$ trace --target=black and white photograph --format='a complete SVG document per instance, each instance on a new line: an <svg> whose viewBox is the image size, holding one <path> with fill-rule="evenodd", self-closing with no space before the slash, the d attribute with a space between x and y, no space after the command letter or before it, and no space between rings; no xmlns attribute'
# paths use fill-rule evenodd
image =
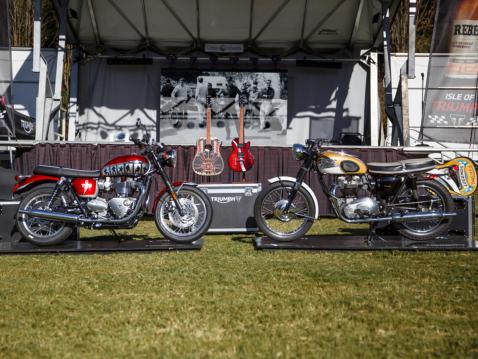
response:
<svg viewBox="0 0 478 359"><path fill-rule="evenodd" d="M163 70L161 76L160 135L161 140L169 143L180 144L194 144L199 137L205 137L207 128L207 97L210 97L211 119L211 136L217 138L226 144L238 135L240 123L240 111L241 103L244 108L244 121L245 137L256 145L269 145L275 142L284 142L287 134L287 92L288 78L286 72L244 72Z"/></svg>

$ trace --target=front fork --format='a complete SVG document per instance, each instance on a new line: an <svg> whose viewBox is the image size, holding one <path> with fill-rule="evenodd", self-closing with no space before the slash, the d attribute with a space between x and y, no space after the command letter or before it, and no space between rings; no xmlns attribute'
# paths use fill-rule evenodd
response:
<svg viewBox="0 0 478 359"><path fill-rule="evenodd" d="M311 154L304 162L300 169L296 177L296 181L293 186L288 196L287 203L285 207L284 208L284 213L288 213L289 210L294 200L296 195L304 180L311 167L314 160L314 158Z"/></svg>
<svg viewBox="0 0 478 359"><path fill-rule="evenodd" d="M185 215L182 207L178 199L177 194L177 193L172 185L168 176L162 167L158 164L157 169L157 171L160 175L167 188L168 193L170 193L171 197L177 208L180 215L181 216Z"/></svg>

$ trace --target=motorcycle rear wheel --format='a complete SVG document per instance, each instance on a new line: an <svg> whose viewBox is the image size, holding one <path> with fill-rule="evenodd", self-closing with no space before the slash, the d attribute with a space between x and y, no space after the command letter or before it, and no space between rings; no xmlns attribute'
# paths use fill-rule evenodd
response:
<svg viewBox="0 0 478 359"><path fill-rule="evenodd" d="M63 222L31 217L25 214L17 214L17 226L23 238L36 245L41 246L45 246L54 245L62 242L70 236L73 230L73 226ZM31 209L44 210L50 199L53 193L55 184L42 184L29 191L23 198L18 209ZM63 207L58 196L53 202L51 210L56 211Z"/></svg>
<svg viewBox="0 0 478 359"><path fill-rule="evenodd" d="M315 211L315 204L310 194L301 187L299 189L288 212L284 213L281 208L287 201L289 193L294 186L294 182L288 181L275 182L265 190L262 191L256 200L254 207L254 216L260 230L267 236L272 239L279 241L292 241L297 239L304 235L312 227Z"/></svg>
<svg viewBox="0 0 478 359"><path fill-rule="evenodd" d="M210 227L213 213L211 202L205 193L196 187L188 185L183 185L182 189L177 193L177 197L182 206L184 213L180 214L170 194L166 192L160 197L155 210L155 222L158 229L165 238L180 243L190 243L202 237Z"/></svg>
<svg viewBox="0 0 478 359"><path fill-rule="evenodd" d="M448 233L448 229L452 219L450 218L438 218L440 219L425 220L395 223L395 226L401 235L409 239L419 241L429 240ZM432 211L453 212L455 209L454 201L449 193L443 186L436 182L431 180L421 180L417 182L417 189L420 200L425 200L430 197L430 204L428 208L421 207L417 204L417 211ZM399 200L401 198L410 200L410 190L408 187L398 195Z"/></svg>

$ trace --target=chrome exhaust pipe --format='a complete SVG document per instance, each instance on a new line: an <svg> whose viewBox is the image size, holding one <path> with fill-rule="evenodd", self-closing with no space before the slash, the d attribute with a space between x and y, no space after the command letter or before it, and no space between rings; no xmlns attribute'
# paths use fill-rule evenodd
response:
<svg viewBox="0 0 478 359"><path fill-rule="evenodd" d="M392 215L391 220L395 222L399 222L416 221L432 219L440 219L444 218L453 217L457 215L457 213L453 212L448 213L442 212L425 212L423 213L407 214L399 215L401 214L396 214Z"/></svg>
<svg viewBox="0 0 478 359"><path fill-rule="evenodd" d="M58 212L47 211L43 210L29 210L21 209L17 212L20 214L24 214L33 217L63 222L74 223L78 223L79 216L75 215Z"/></svg>

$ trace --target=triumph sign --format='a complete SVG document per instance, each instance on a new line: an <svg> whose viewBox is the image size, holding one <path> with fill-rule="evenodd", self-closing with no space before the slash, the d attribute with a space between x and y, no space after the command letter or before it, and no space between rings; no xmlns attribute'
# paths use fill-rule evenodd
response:
<svg viewBox="0 0 478 359"><path fill-rule="evenodd" d="M463 143L476 143L478 139L474 132L477 125L477 113L478 109L477 96L478 70L478 2L474 0L441 0L438 4L428 71L427 89L424 115L423 139L427 140Z"/></svg>

